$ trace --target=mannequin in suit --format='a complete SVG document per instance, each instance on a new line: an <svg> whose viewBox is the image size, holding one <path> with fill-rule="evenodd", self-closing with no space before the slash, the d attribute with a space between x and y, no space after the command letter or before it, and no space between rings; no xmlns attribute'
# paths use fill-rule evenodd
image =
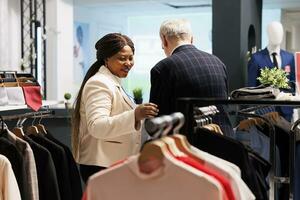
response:
<svg viewBox="0 0 300 200"><path fill-rule="evenodd" d="M256 86L261 85L257 79L260 75L260 70L266 67L271 68L276 66L282 68L288 74L287 77L289 80L289 85L292 87L290 92L294 92L295 74L295 65L294 58L293 54L281 49L280 45L283 39L283 28L281 22L273 21L267 26L268 44L266 48L260 51L253 54L248 64L248 86ZM288 109L281 107L281 113L286 119L290 121L292 116L292 109Z"/></svg>

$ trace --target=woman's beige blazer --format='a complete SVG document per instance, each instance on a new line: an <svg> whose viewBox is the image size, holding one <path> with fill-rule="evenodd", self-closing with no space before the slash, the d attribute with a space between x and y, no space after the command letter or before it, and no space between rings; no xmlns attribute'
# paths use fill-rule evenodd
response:
<svg viewBox="0 0 300 200"><path fill-rule="evenodd" d="M107 167L117 161L139 152L141 143L141 131L135 129L135 120L134 109L135 105L129 98L122 89L119 78L111 73L105 66L101 66L98 72L94 76L89 79L84 87L82 95L80 114L81 116L79 142L79 152L77 153L76 160L79 164L92 165Z"/></svg>

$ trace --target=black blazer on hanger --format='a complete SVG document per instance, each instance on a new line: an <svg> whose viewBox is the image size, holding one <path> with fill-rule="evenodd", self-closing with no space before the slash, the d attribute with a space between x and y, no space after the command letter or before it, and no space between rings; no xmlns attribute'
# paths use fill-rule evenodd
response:
<svg viewBox="0 0 300 200"><path fill-rule="evenodd" d="M67 161L68 163L68 167L69 171L72 194L72 196L73 200L81 200L82 194L81 180L78 168L77 169L77 165L69 148L69 147L64 144L58 140L51 134L49 130L47 130L47 134L45 134L45 137L63 148L65 152Z"/></svg>
<svg viewBox="0 0 300 200"><path fill-rule="evenodd" d="M32 149L34 156L36 164L38 181L39 193L39 195L40 199L45 200L52 200L54 199L61 200L59 191L57 178L54 164L50 153L47 149L35 142L30 138L28 136L24 135L24 140L29 144Z"/></svg>
<svg viewBox="0 0 300 200"><path fill-rule="evenodd" d="M59 189L61 197L61 200L65 200L72 199L72 195L70 183L69 172L65 153L62 147L59 146L45 137L44 137L40 134L34 135L32 134L28 136L34 141L46 148L51 154L52 158L53 159L57 177Z"/></svg>
<svg viewBox="0 0 300 200"><path fill-rule="evenodd" d="M22 155L17 149L13 143L8 140L4 137L0 137L0 154L1 154L8 158L12 166L13 171L17 181L21 196L22 200L29 200L29 198L27 194L29 194L29 190L28 185L25 180L26 175L25 168ZM0 135L4 136L3 135L2 132Z"/></svg>
<svg viewBox="0 0 300 200"><path fill-rule="evenodd" d="M256 170L251 161L254 157L249 158L249 153L243 144L235 140L219 134L215 133L203 128L202 129L198 128L194 134L192 134L192 138L190 138L190 143L194 146L202 150L235 164L240 168L243 181L246 183L255 196L257 200L268 200L267 193L264 183L261 180L265 179L265 177L260 177Z"/></svg>

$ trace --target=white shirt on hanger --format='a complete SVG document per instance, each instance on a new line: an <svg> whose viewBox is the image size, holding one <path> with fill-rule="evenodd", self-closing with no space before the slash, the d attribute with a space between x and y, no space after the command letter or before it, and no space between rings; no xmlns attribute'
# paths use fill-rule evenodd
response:
<svg viewBox="0 0 300 200"><path fill-rule="evenodd" d="M240 169L235 165L234 164L205 152L200 150L195 147L192 147L192 149L195 154L200 159L205 161L204 165L216 171L228 179L232 187L232 188L236 198L240 200L255 200L255 196L254 195L243 180L241 178ZM235 169L238 168L238 171Z"/></svg>
<svg viewBox="0 0 300 200"><path fill-rule="evenodd" d="M123 163L98 173L89 178L87 189L87 200L94 200L98 199L105 200L126 199L135 200L164 200L168 199L177 200L187 199L192 200L222 200L224 192L220 184L216 179L173 158L169 158L165 157L163 161L164 166L149 174L145 174L139 171L138 160L139 155L135 155L130 157Z"/></svg>
<svg viewBox="0 0 300 200"><path fill-rule="evenodd" d="M15 176L13 172L12 167L9 161L5 156L1 155L0 156L0 200L21 200L20 192L17 183Z"/></svg>

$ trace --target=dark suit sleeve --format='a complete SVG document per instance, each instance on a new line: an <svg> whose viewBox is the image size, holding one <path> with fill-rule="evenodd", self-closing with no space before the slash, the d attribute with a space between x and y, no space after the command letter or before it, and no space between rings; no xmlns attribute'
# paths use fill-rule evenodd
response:
<svg viewBox="0 0 300 200"><path fill-rule="evenodd" d="M170 106L171 106L169 101L171 97L170 93L170 89L168 87L168 78L163 73L163 72L154 67L151 71L151 81L150 98L150 102L154 103L158 105L159 113L159 115L168 114L170 114Z"/></svg>
<svg viewBox="0 0 300 200"><path fill-rule="evenodd" d="M161 97L161 93L160 89L161 81L160 73L157 69L153 68L152 67L150 77L151 81L150 98L149 102L156 103L154 104L160 105L161 103L160 101Z"/></svg>
<svg viewBox="0 0 300 200"><path fill-rule="evenodd" d="M253 55L248 63L248 86L253 87L258 85L257 82L258 84L257 78L259 75L259 67L254 56Z"/></svg>

